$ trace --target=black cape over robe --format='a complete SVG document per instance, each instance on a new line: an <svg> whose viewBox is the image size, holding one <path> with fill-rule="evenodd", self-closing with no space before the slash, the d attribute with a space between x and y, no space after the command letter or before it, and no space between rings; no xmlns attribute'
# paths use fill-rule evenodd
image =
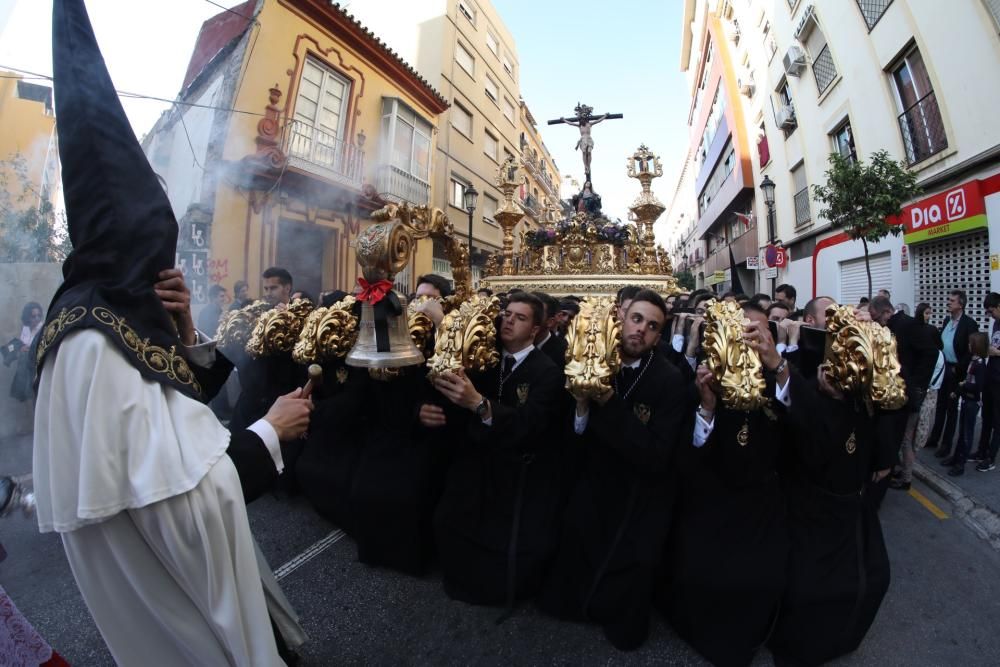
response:
<svg viewBox="0 0 1000 667"><path fill-rule="evenodd" d="M405 369L399 377L388 381L369 380L356 389L364 392L365 398L361 411L364 425L358 436L362 441L352 478L348 503L359 560L364 563L389 567L410 574L421 575L426 572L433 554L432 516L443 488L449 457L449 441L434 430L418 427L418 412L422 397L429 388L425 367Z"/></svg>
<svg viewBox="0 0 1000 667"><path fill-rule="evenodd" d="M789 550L783 497L777 473L777 458L783 437L784 406L774 400L773 383L769 383L767 394L773 398L768 410L734 411L719 405L711 434L702 448L685 447L678 458L680 489L671 541L668 547L667 568L657 598L678 634L715 665L749 665L757 649L763 644L772 628L784 588ZM737 436L746 423L750 440L741 446Z"/></svg>
<svg viewBox="0 0 1000 667"><path fill-rule="evenodd" d="M567 509L558 554L538 603L542 610L560 617L601 623L610 641L623 651L639 647L647 636L654 577L669 526L674 489L671 472L674 451L682 442L689 442L694 406L688 402L679 371L660 354L653 354L638 371L642 375L626 398L614 395L603 407L592 403L587 428L576 444L585 452L583 466ZM619 391L626 394L628 388L620 384Z"/></svg>
<svg viewBox="0 0 1000 667"><path fill-rule="evenodd" d="M492 425L488 426L468 410L448 410L448 424L463 425L455 443L455 459L449 471L445 490L434 517L435 540L442 568L445 592L452 598L476 604L499 605L534 595L541 585L543 570L555 546L562 470L559 442L552 434L560 407L564 405L563 376L545 354L533 348L523 362L514 369L499 395L500 365L482 374L469 374L478 391L491 401Z"/></svg>
<svg viewBox="0 0 1000 667"><path fill-rule="evenodd" d="M873 621L890 582L890 568L879 521L872 504L865 499L866 484L884 457L876 438L875 424L863 405L856 405L852 399L836 400L818 392L815 381L805 380L793 369L790 388L792 404L789 410L795 432L788 445L792 458L786 479L789 513L788 518L791 547L788 583L776 627L768 644L779 663L818 665L857 649Z"/></svg>

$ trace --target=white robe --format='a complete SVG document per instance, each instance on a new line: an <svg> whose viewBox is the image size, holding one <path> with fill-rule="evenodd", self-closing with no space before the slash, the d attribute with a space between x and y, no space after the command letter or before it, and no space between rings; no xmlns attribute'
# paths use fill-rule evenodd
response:
<svg viewBox="0 0 1000 667"><path fill-rule="evenodd" d="M58 530L80 591L115 660L121 665L282 665L276 649L238 475L226 452L230 435L205 405L161 384L145 379L100 332L84 330L67 335L42 368L35 416L34 479L39 525L42 532Z"/></svg>

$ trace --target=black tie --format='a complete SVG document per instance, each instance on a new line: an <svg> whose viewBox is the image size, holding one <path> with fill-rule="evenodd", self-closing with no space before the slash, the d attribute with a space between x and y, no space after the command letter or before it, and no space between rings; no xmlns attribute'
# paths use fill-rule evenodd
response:
<svg viewBox="0 0 1000 667"><path fill-rule="evenodd" d="M511 355L504 355L501 375L505 380L512 373L515 362L515 357Z"/></svg>
<svg viewBox="0 0 1000 667"><path fill-rule="evenodd" d="M636 374L636 369L632 367L626 366L621 369L620 374L621 374L620 381L623 386L623 388L627 390L631 386Z"/></svg>

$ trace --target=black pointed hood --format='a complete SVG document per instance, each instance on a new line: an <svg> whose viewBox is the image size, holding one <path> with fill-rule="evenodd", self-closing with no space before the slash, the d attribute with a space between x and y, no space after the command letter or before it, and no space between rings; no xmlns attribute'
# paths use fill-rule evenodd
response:
<svg viewBox="0 0 1000 667"><path fill-rule="evenodd" d="M57 127L68 228L73 249L63 265L64 281L54 296L38 347L38 366L41 370L44 356L55 349L67 333L82 328L94 328L106 335L144 376L199 398L201 389L180 350L180 342L172 320L152 288L160 271L174 267L178 226L169 201L132 130L114 88L95 37L83 0L55 0L53 10L53 61Z"/></svg>

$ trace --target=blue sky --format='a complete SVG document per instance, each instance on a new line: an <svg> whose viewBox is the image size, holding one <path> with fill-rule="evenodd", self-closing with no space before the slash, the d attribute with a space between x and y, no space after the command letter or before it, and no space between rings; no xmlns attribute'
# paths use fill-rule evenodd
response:
<svg viewBox="0 0 1000 667"><path fill-rule="evenodd" d="M643 142L663 159L664 177L653 182L653 190L665 205L669 204L688 142L686 121L689 102L684 76L679 67L682 1L674 0L492 0L515 40L519 59L521 91L560 170L582 178L582 157L574 148L579 131L566 125L548 126L546 120L571 115L578 100L594 108L595 113L624 113L624 119L603 122L593 129L595 145L592 168L595 189L602 197L606 214L626 219L627 207L639 192L638 182L625 176L625 160Z"/></svg>
<svg viewBox="0 0 1000 667"><path fill-rule="evenodd" d="M574 150L579 131L567 126L547 126L545 120L571 115L578 100L595 108L595 113L624 113L624 119L604 122L594 128L593 179L608 216L626 218L628 205L639 192L638 182L625 176L625 159L643 142L663 158L664 177L653 182L654 192L668 205L688 142L686 117L689 99L679 64L682 0L492 0L515 40L519 59L521 91L562 174L583 175L581 154ZM88 10L117 89L168 98L176 96L200 23L221 10L204 0L173 0L170 11L158 14L155 31L131 31L122 27L143 24L153 0L87 0ZM0 0L0 64L50 74L51 0ZM167 104L150 100L123 99L123 104L139 137L148 130ZM134 53L157 54L150 58L134 58ZM221 0L220 5L235 6L237 0Z"/></svg>

